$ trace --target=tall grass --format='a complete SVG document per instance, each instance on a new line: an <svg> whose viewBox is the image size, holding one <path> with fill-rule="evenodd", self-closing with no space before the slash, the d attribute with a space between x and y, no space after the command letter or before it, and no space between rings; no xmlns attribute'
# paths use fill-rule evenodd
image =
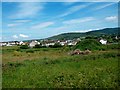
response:
<svg viewBox="0 0 120 90"><path fill-rule="evenodd" d="M84 55L68 56L53 58L55 57L54 54L52 58L49 56L52 55L53 54L47 54L48 56L43 56L43 58L39 59L40 58L31 60L33 61L26 60L22 62L10 62L6 64L3 67L3 88L46 88L117 88L118 86L118 61L119 53L116 51L112 50L110 51L97 53L97 51L96 51L89 55ZM49 53L53 53L53 51L49 51ZM56 51L58 54L59 55L63 55L61 54L60 54Z"/></svg>

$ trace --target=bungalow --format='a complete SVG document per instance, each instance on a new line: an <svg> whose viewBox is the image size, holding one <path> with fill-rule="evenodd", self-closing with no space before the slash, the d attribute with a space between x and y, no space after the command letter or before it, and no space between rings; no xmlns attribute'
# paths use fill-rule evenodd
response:
<svg viewBox="0 0 120 90"><path fill-rule="evenodd" d="M13 46L13 45L9 43L5 46Z"/></svg>
<svg viewBox="0 0 120 90"><path fill-rule="evenodd" d="M59 42L61 46L62 45L63 46L67 44L67 41L65 40L63 40Z"/></svg>
<svg viewBox="0 0 120 90"><path fill-rule="evenodd" d="M46 43L45 46L49 47L50 46L54 46L55 45L54 41L53 43Z"/></svg>
<svg viewBox="0 0 120 90"><path fill-rule="evenodd" d="M7 44L7 42L0 42L0 46L6 46Z"/></svg>
<svg viewBox="0 0 120 90"><path fill-rule="evenodd" d="M47 40L49 41L45 41L42 45L43 46L49 47L50 46L54 46L55 45L55 41L51 40Z"/></svg>
<svg viewBox="0 0 120 90"><path fill-rule="evenodd" d="M102 44L106 45L107 44L107 40L101 39L99 42Z"/></svg>
<svg viewBox="0 0 120 90"><path fill-rule="evenodd" d="M117 40L118 38L116 35L115 39Z"/></svg>
<svg viewBox="0 0 120 90"><path fill-rule="evenodd" d="M21 41L20 40L19 45L23 45L24 43L25 42Z"/></svg>
<svg viewBox="0 0 120 90"><path fill-rule="evenodd" d="M17 44L13 41L7 43L11 45L15 45Z"/></svg>
<svg viewBox="0 0 120 90"><path fill-rule="evenodd" d="M67 42L60 42L60 43L63 47L66 43Z"/></svg>
<svg viewBox="0 0 120 90"><path fill-rule="evenodd" d="M33 42L29 43L29 47L31 47L31 48L38 44L40 44L40 42L36 41L31 41Z"/></svg>
<svg viewBox="0 0 120 90"><path fill-rule="evenodd" d="M77 44L77 42L71 42L67 44L69 45L73 45L73 46Z"/></svg>

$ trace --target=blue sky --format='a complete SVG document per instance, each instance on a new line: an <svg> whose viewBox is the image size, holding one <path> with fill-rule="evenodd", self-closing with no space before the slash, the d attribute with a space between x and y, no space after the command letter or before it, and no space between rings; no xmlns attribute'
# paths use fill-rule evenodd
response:
<svg viewBox="0 0 120 90"><path fill-rule="evenodd" d="M51 36L63 33L70 32L85 32L89 31L94 30L111 27L116 27L118 26L117 22L118 12L118 3L116 2L2 2L2 40L4 41L19 40L38 39L46 38Z"/></svg>

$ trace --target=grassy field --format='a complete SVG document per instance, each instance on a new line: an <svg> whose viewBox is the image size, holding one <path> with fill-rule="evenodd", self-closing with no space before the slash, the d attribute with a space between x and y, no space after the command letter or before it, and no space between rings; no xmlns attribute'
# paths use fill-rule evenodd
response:
<svg viewBox="0 0 120 90"><path fill-rule="evenodd" d="M120 55L118 52L119 48L114 48L118 45L110 46L109 44L108 49L98 50L92 51L92 53L88 55L78 55L72 56L68 55L69 50L71 49L65 47L59 48L44 48L34 49L36 48L30 49L19 49L19 47L3 47L2 50L2 54L3 68L3 88L118 88L118 75L119 71L118 66L118 59Z"/></svg>

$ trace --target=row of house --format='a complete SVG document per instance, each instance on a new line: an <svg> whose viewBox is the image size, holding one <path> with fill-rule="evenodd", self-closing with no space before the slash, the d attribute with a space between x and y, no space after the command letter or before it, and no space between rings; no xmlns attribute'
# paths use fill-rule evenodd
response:
<svg viewBox="0 0 120 90"><path fill-rule="evenodd" d="M9 46L22 45L29 45L29 47L34 47L36 45L46 46L47 47L55 45L55 43L58 43L62 46L67 45L71 45L71 46L75 45L80 41L81 41L79 37L78 39L70 40L45 40L38 42L40 41L34 40L30 42L17 41L5 42L0 42L0 46ZM102 44L107 44L107 40L101 39L99 42Z"/></svg>
<svg viewBox="0 0 120 90"><path fill-rule="evenodd" d="M77 39L74 40L41 40L40 42L36 40L34 40L30 42L17 41L5 42L0 42L0 46L9 46L22 45L29 45L29 47L34 47L36 45L40 45L41 43L41 46L46 46L47 47L55 45L55 43L58 43L63 46L66 45L76 45L78 41L79 43L80 39L79 40Z"/></svg>
<svg viewBox="0 0 120 90"><path fill-rule="evenodd" d="M12 41L8 42L0 42L0 46L9 46L22 45L26 45L27 42L19 41L21 42L17 41Z"/></svg>
<svg viewBox="0 0 120 90"><path fill-rule="evenodd" d="M81 40L77 41L79 40L48 40L41 42L39 42L35 40L36 41L33 41L29 43L29 47L33 47L38 44L38 45L41 44L41 46L47 46L45 47L53 46L57 43L61 45L61 46L68 45L75 45Z"/></svg>

